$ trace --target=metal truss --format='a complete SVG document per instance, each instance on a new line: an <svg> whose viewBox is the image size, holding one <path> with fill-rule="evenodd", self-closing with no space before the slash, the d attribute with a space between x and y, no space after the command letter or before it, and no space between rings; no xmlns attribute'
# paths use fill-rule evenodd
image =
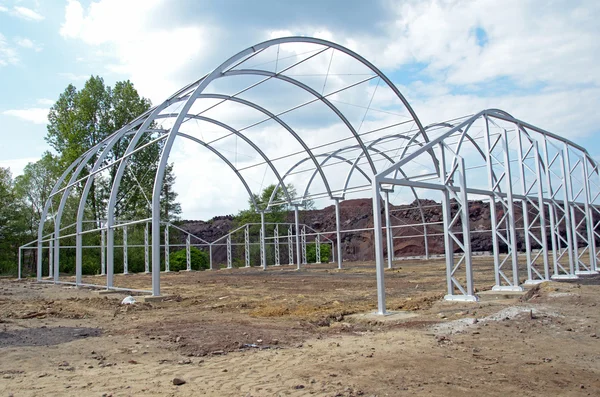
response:
<svg viewBox="0 0 600 397"><path fill-rule="evenodd" d="M75 237L76 286L82 284L83 235L101 235L101 273L106 276L106 289L119 289L114 285L115 231L123 228L124 273L131 269L127 254L135 225L144 224L145 272L152 274L152 295L160 295L161 258L164 254L165 271L169 271L170 244L168 219L161 219L160 194L174 141L178 139L197 145L219 161L242 186L261 219L258 243L252 241L248 224L210 243L185 232L187 270L191 269L192 238L209 249L210 269L213 269L213 248L226 246L227 268L232 268L233 244L232 235L243 230L245 265L250 267L250 245L259 244L261 268L267 269L267 245L274 245L274 265L280 265L280 230L276 224L272 237L266 234L264 213L281 204L294 209L294 224L287 224L288 264L305 265L307 236L313 236L319 263L321 238L333 246L338 269L342 268L343 250L340 202L352 195L363 194L372 199L377 271L378 313L385 314L383 229L386 233L387 267L394 265L394 230L391 193L406 191L405 200L412 197L422 222L408 226L423 234L425 257L429 257L428 239L435 234L433 222L428 224L421 201L435 197L442 205L448 300L476 300L469 212L473 199L489 202L495 289L522 290L522 283L537 283L551 278L572 278L596 272L599 257L595 239L600 239L600 168L583 147L494 108L477 114L425 127L395 84L369 61L339 44L311 37L287 37L261 42L236 54L95 145L65 169L54 186L43 209L36 242L37 252L37 280L42 281L43 249L48 249L51 280L60 284L61 239ZM150 218L131 220L120 219L117 209L119 201L128 197L120 185L134 157L155 144L161 148L149 203ZM326 238L322 231L313 231L299 223L299 209L312 199L331 199L335 206L335 242ZM289 113L322 111L335 122L334 134L316 143ZM113 175L105 219L85 220L88 196L94 183L109 171ZM259 169L277 186L265 207L256 204L253 181L247 174ZM260 85L271 86L278 93L287 90L303 102L280 108L277 95L273 102L253 97ZM279 153L251 135L256 129L284 140L296 149ZM223 116L237 111L213 112L219 106L252 113L253 120L246 126ZM380 117L371 117L377 92L385 89L396 105L377 110ZM340 57L350 71L338 73L339 83L330 89L331 60ZM365 106L343 103L339 96L360 89L358 97L371 96ZM62 217L68 201L78 200L75 224L65 226ZM238 141L250 153L248 162L237 161ZM289 194L286 183L303 183L296 198ZM206 139L200 132L211 129L220 131L215 139ZM111 155L116 145L126 148L118 159ZM280 51L290 46L292 55L280 57ZM313 67L327 65L323 73L313 73ZM243 80L250 83L239 88L234 83ZM520 241L524 241L524 255L520 255ZM319 75L323 80L310 80Z"/></svg>

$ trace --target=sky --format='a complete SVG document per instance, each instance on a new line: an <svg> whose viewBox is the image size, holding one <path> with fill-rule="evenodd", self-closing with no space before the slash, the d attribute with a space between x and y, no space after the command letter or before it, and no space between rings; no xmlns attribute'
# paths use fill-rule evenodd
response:
<svg viewBox="0 0 600 397"><path fill-rule="evenodd" d="M48 109L70 82L80 88L90 75L101 75L109 85L129 78L141 94L157 104L183 86L205 74L238 51L270 38L293 35L315 36L337 42L359 53L379 67L404 94L424 124L475 113L486 108L500 108L520 119L569 138L587 148L592 156L600 158L600 50L600 2L563 0L421 0L394 1L308 0L303 1L257 0L253 1L133 0L64 1L0 0L0 166L10 167L14 176L20 174L27 163L38 159L49 147L44 140ZM247 202L238 189L226 201L215 197L203 200L201 194L185 188L197 178L193 167L175 167L185 219L205 219L218 215L237 212ZM209 180L212 192L227 188L218 180ZM173 159L182 159L186 152L172 153Z"/></svg>

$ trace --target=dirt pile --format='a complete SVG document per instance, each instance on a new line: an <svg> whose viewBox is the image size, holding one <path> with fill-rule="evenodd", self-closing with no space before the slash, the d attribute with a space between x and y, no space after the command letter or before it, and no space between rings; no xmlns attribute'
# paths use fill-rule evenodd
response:
<svg viewBox="0 0 600 397"><path fill-rule="evenodd" d="M406 205L390 206L391 222L392 226L403 226L394 230L394 257L423 255L425 251L424 229L421 223L426 223L427 241L430 255L444 254L442 203L424 199ZM370 199L356 199L340 202L340 216L342 230L348 230L341 235L344 260L355 261L374 260L374 236L372 231L360 230L373 227L372 203ZM471 244L473 252L492 251L491 216L489 203L481 201L470 201L469 212L471 235ZM216 217L208 221L184 221L180 227L208 241L212 241L224 235L233 227L233 215ZM300 211L300 222L306 224L316 230L325 232L324 237L335 241L335 209L333 205L318 210ZM521 203L515 203L515 216L517 229L523 229L523 212ZM523 230L517 230L518 249L523 251L525 247ZM496 206L496 216L498 221L502 220L504 213L500 205ZM218 261L226 259L224 250L215 254L224 258L214 258ZM529 218L534 219L537 215L529 205ZM458 210L458 205L454 202L451 206L452 215ZM286 221L294 223L294 214L290 212ZM460 232L462 227L460 220L453 230ZM501 243L500 250L505 252L506 246ZM179 238L183 244L185 238L182 233ZM532 249L540 248L533 244ZM563 226L560 232L565 233ZM550 217L546 212L546 220ZM504 228L505 224L498 227Z"/></svg>

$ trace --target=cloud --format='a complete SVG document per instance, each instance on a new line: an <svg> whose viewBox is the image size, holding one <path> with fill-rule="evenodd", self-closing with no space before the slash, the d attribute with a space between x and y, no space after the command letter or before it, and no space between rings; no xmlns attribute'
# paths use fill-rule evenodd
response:
<svg viewBox="0 0 600 397"><path fill-rule="evenodd" d="M12 116L37 124L47 124L48 120L48 116L49 108L28 108L26 109L22 109L6 110L1 112L2 115Z"/></svg>
<svg viewBox="0 0 600 397"><path fill-rule="evenodd" d="M0 67L18 63L19 59L15 50L11 47L9 45L7 41L4 36L0 32Z"/></svg>
<svg viewBox="0 0 600 397"><path fill-rule="evenodd" d="M210 32L196 22L192 25L172 24L166 27L159 27L155 20L160 17L162 8L169 6L166 2L157 0L124 2L117 0L103 0L91 3L86 10L79 1L69 0L65 10L65 18L60 30L61 37L80 40L96 50L95 55L100 57L107 70L133 79L139 91L156 102L163 99L186 83L178 78L178 72L201 54L210 42Z"/></svg>
<svg viewBox="0 0 600 397"><path fill-rule="evenodd" d="M0 167L6 168L10 168L13 179L14 178L19 175L23 174L24 169L26 165L32 162L36 162L40 159L36 157L27 157L29 158L10 159L4 160L0 160Z"/></svg>
<svg viewBox="0 0 600 397"><path fill-rule="evenodd" d="M69 72L61 72L63 73L58 73L58 75L71 81L84 81L86 80L91 76L87 75L79 75Z"/></svg>
<svg viewBox="0 0 600 397"><path fill-rule="evenodd" d="M25 48L35 50L33 51L38 52L42 51L42 46L28 38L16 37L15 39L15 43L19 46Z"/></svg>
<svg viewBox="0 0 600 397"><path fill-rule="evenodd" d="M36 101L36 102L41 105L44 105L49 106L54 105L56 101L51 99L45 98L41 98Z"/></svg>
<svg viewBox="0 0 600 397"><path fill-rule="evenodd" d="M31 9L25 7L19 6L14 6L12 12L11 12L13 15L22 19L33 21L41 21L45 19L45 17L37 12Z"/></svg>

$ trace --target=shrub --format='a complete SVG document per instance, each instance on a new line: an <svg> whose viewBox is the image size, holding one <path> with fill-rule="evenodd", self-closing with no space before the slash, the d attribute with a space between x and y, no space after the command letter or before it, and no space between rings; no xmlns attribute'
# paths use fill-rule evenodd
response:
<svg viewBox="0 0 600 397"><path fill-rule="evenodd" d="M199 249L195 247L190 247L191 265L191 270L205 270L209 268L209 257L208 253ZM169 266L171 271L175 271L186 270L187 266L186 249L182 249L177 251L171 252L169 256Z"/></svg>

